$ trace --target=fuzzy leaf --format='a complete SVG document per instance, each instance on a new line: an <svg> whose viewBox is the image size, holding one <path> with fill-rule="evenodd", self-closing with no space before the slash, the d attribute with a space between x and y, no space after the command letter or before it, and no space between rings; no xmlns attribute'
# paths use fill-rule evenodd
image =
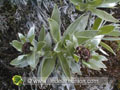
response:
<svg viewBox="0 0 120 90"><path fill-rule="evenodd" d="M22 62L23 58L27 55L21 55L19 56L10 62L11 65L18 65Z"/></svg>
<svg viewBox="0 0 120 90"><path fill-rule="evenodd" d="M41 72L39 73L41 73L42 81L45 82L46 82L47 79L54 69L55 65L56 57L51 57L53 58L45 58L42 62Z"/></svg>
<svg viewBox="0 0 120 90"><path fill-rule="evenodd" d="M27 55L21 55L19 56L15 59L10 62L10 64L15 66L18 67L22 68L28 66L27 59Z"/></svg>
<svg viewBox="0 0 120 90"><path fill-rule="evenodd" d="M61 20L60 17L60 12L57 5L55 5L53 10L51 18L57 22L59 26L60 29Z"/></svg>
<svg viewBox="0 0 120 90"><path fill-rule="evenodd" d="M104 20L111 22L119 22L119 20L115 19L112 15L104 11L97 9L92 8L89 10L93 12L91 13L93 13Z"/></svg>
<svg viewBox="0 0 120 90"><path fill-rule="evenodd" d="M100 68L99 68L95 65L84 61L83 59L82 62L86 67L87 67L94 70L100 70Z"/></svg>
<svg viewBox="0 0 120 90"><path fill-rule="evenodd" d="M27 61L30 66L32 70L36 68L36 59L35 52L33 52L33 53L28 55L27 57Z"/></svg>
<svg viewBox="0 0 120 90"><path fill-rule="evenodd" d="M42 28L39 35L38 41L43 41L45 38L45 30L43 26Z"/></svg>
<svg viewBox="0 0 120 90"><path fill-rule="evenodd" d="M69 65L66 59L62 53L59 53L58 56L61 66L67 78L70 79L71 78L70 69Z"/></svg>
<svg viewBox="0 0 120 90"><path fill-rule="evenodd" d="M23 44L26 42L26 38L22 33L18 33L18 35L20 39Z"/></svg>
<svg viewBox="0 0 120 90"><path fill-rule="evenodd" d="M94 7L98 6L102 4L104 0L94 0L90 1L92 0L88 0L88 4L93 7Z"/></svg>
<svg viewBox="0 0 120 90"><path fill-rule="evenodd" d="M61 36L60 29L58 23L54 20L53 19L49 19L50 30L52 37L55 42L58 42L60 39L60 34Z"/></svg>
<svg viewBox="0 0 120 90"><path fill-rule="evenodd" d="M115 30L117 31L113 31L111 32L106 34L106 35L111 36L120 36L120 31Z"/></svg>
<svg viewBox="0 0 120 90"><path fill-rule="evenodd" d="M16 40L13 40L11 44L14 48L21 52L22 52L22 43Z"/></svg>
<svg viewBox="0 0 120 90"><path fill-rule="evenodd" d="M97 35L98 31L92 30L86 30L84 31L76 32L74 35L77 37L83 37L92 38Z"/></svg>
<svg viewBox="0 0 120 90"><path fill-rule="evenodd" d="M37 51L42 51L40 50L44 47L45 43L46 42L40 41L38 42Z"/></svg>
<svg viewBox="0 0 120 90"><path fill-rule="evenodd" d="M108 45L103 42L102 42L99 44L109 51L115 55L116 55L112 48Z"/></svg>
<svg viewBox="0 0 120 90"><path fill-rule="evenodd" d="M97 36L96 36L92 39L87 42L86 45L87 46L92 50L93 48L93 50L97 48L101 41L103 37L103 35L99 35Z"/></svg>
<svg viewBox="0 0 120 90"><path fill-rule="evenodd" d="M106 25L102 27L101 27L98 33L98 34L102 35L112 32L114 30L115 26L110 25Z"/></svg>
<svg viewBox="0 0 120 90"><path fill-rule="evenodd" d="M94 30L98 30L100 25L102 21L102 19L101 18L97 18L94 23L94 24L92 28Z"/></svg>
<svg viewBox="0 0 120 90"><path fill-rule="evenodd" d="M120 0L104 0L104 2L98 7L108 8L112 8L117 5L117 2L120 2Z"/></svg>
<svg viewBox="0 0 120 90"><path fill-rule="evenodd" d="M96 69L92 66L95 66L99 68L99 69L103 68L107 68L105 65L105 63L104 65L101 61L97 61L92 59L88 61L90 62L88 63L93 67L91 68L95 70Z"/></svg>
<svg viewBox="0 0 120 90"><path fill-rule="evenodd" d="M27 39L28 38L30 42L32 42L35 36L35 25L33 25L30 29L27 35Z"/></svg>
<svg viewBox="0 0 120 90"><path fill-rule="evenodd" d="M88 21L89 15L81 15L81 16L72 23L71 23L67 29L64 33L64 37L65 36L69 34L72 34L77 31L84 31L87 25ZM83 24L83 22L84 22L84 23Z"/></svg>
<svg viewBox="0 0 120 90"><path fill-rule="evenodd" d="M114 38L110 37L106 37L101 40L104 40L112 41L116 41L120 40L120 38L116 38L112 37Z"/></svg>
<svg viewBox="0 0 120 90"><path fill-rule="evenodd" d="M69 40L66 40L66 44L67 48L66 46L67 52L68 54L72 56L73 56L74 48L74 43Z"/></svg>
<svg viewBox="0 0 120 90"><path fill-rule="evenodd" d="M48 50L48 52L51 48L52 44L52 40L49 32L48 32L45 38L45 43L46 41L45 47L45 51Z"/></svg>

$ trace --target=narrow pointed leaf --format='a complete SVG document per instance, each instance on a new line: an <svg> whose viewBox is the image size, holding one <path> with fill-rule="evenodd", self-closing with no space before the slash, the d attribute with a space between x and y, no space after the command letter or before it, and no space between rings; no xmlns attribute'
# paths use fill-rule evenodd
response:
<svg viewBox="0 0 120 90"><path fill-rule="evenodd" d="M64 35L65 36L68 34L72 34L77 31L84 31L87 25L88 21L88 19L89 15L82 15L71 24L69 26L65 32Z"/></svg>
<svg viewBox="0 0 120 90"><path fill-rule="evenodd" d="M58 56L61 66L67 78L70 79L71 77L69 65L66 59L62 53L59 53Z"/></svg>
<svg viewBox="0 0 120 90"><path fill-rule="evenodd" d="M110 25L106 25L102 27L101 27L98 33L98 34L102 34L100 35L104 34L102 35L112 32L114 30L115 26Z"/></svg>
<svg viewBox="0 0 120 90"><path fill-rule="evenodd" d="M111 22L118 22L120 21L116 19L111 15L104 11L97 9L90 8L92 9L90 9L92 12L93 13L104 20Z"/></svg>
<svg viewBox="0 0 120 90"><path fill-rule="evenodd" d="M32 42L35 36L35 25L33 25L30 29L27 35L27 39L28 38L30 42Z"/></svg>
<svg viewBox="0 0 120 90"><path fill-rule="evenodd" d="M113 41L117 41L120 40L120 38L116 38L112 37L114 38L110 37L106 37L101 40Z"/></svg>
<svg viewBox="0 0 120 90"><path fill-rule="evenodd" d="M98 30L100 25L101 25L102 19L101 18L97 18L94 23L93 27L91 28L94 30Z"/></svg>
<svg viewBox="0 0 120 90"><path fill-rule="evenodd" d="M18 33L18 35L22 43L25 43L26 42L26 38L22 33Z"/></svg>
<svg viewBox="0 0 120 90"><path fill-rule="evenodd" d="M86 62L83 60L82 59L82 63L87 67L94 70L100 70L100 68L95 65L88 62Z"/></svg>
<svg viewBox="0 0 120 90"><path fill-rule="evenodd" d="M60 12L57 5L55 5L53 10L51 18L57 22L60 27L61 21L60 16Z"/></svg>
<svg viewBox="0 0 120 90"><path fill-rule="evenodd" d="M86 30L84 31L76 32L74 35L77 37L84 37L91 38L97 35L98 31L92 30Z"/></svg>
<svg viewBox="0 0 120 90"><path fill-rule="evenodd" d="M49 19L50 30L52 37L55 42L58 42L60 39L60 34L61 36L60 29L58 23L54 20L53 19Z"/></svg>
<svg viewBox="0 0 120 90"><path fill-rule="evenodd" d="M117 2L120 2L120 0L104 0L104 2L98 7L108 8L112 8L117 5Z"/></svg>
<svg viewBox="0 0 120 90"><path fill-rule="evenodd" d="M45 38L45 30L43 26L42 28L39 35L38 41L43 41Z"/></svg>
<svg viewBox="0 0 120 90"><path fill-rule="evenodd" d="M54 58L45 58L42 63L42 66L40 74L41 74L42 80L44 82L46 82L47 79L54 69L55 65L56 57L52 57Z"/></svg>
<svg viewBox="0 0 120 90"><path fill-rule="evenodd" d="M102 42L99 44L109 51L115 55L116 55L112 48L108 45L103 42Z"/></svg>
<svg viewBox="0 0 120 90"><path fill-rule="evenodd" d="M106 35L111 36L120 36L120 31L115 30L117 31L113 31L111 32L106 34Z"/></svg>
<svg viewBox="0 0 120 90"><path fill-rule="evenodd" d="M30 66L32 70L36 68L36 62L35 64L36 60L35 62L36 58L35 53L34 51L33 53L28 55L27 57L27 61Z"/></svg>
<svg viewBox="0 0 120 90"><path fill-rule="evenodd" d="M46 35L45 40L46 44L45 45L45 51L48 50L48 52L51 48L52 44L52 41L49 31Z"/></svg>

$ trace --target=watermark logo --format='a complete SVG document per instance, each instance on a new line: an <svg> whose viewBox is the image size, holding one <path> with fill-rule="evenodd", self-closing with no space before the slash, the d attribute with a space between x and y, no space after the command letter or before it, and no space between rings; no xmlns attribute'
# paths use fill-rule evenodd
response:
<svg viewBox="0 0 120 90"><path fill-rule="evenodd" d="M47 85L58 84L67 84L65 83L71 84L86 85L94 84L95 85L96 84L97 85L105 83L109 82L108 81L108 77L81 77L77 78L79 77L75 78L77 77L73 77L69 80L66 78L65 77L62 81L62 79L58 79L57 77L49 77L46 82L42 81L43 76L42 78L40 77L23 77L23 80L25 85L30 85L28 84L32 85L41 84Z"/></svg>

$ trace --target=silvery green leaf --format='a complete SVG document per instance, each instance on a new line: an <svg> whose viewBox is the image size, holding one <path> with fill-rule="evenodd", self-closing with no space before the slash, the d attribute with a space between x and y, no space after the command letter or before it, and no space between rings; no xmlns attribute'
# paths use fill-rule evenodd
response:
<svg viewBox="0 0 120 90"><path fill-rule="evenodd" d="M101 69L102 68L108 68L104 65L106 64L104 64L100 61L92 60L93 59L89 60L89 63L92 67L93 65Z"/></svg>
<svg viewBox="0 0 120 90"><path fill-rule="evenodd" d="M117 5L117 2L120 2L120 0L104 0L104 2L98 7L108 8L112 8Z"/></svg>
<svg viewBox="0 0 120 90"><path fill-rule="evenodd" d="M40 31L38 41L43 41L45 38L45 28L43 26L42 29Z"/></svg>
<svg viewBox="0 0 120 90"><path fill-rule="evenodd" d="M97 7L104 8L113 8L118 4L116 3L104 3L106 4L102 4L99 6Z"/></svg>
<svg viewBox="0 0 120 90"><path fill-rule="evenodd" d="M92 30L86 30L84 31L76 32L73 34L77 37L81 37L92 38L97 35L98 31Z"/></svg>
<svg viewBox="0 0 120 90"><path fill-rule="evenodd" d="M90 8L90 11L102 19L110 22L119 22L119 20L115 19L112 15L104 11L98 9L92 8Z"/></svg>
<svg viewBox="0 0 120 90"><path fill-rule="evenodd" d="M59 53L58 56L60 63L61 66L65 75L66 75L67 79L70 79L71 77L70 68L68 63L67 60L63 54L64 53Z"/></svg>
<svg viewBox="0 0 120 90"><path fill-rule="evenodd" d="M81 70L80 71L81 67L79 63L75 63L72 59L71 62L70 67L73 74L77 74L76 73L79 75L82 75Z"/></svg>
<svg viewBox="0 0 120 90"><path fill-rule="evenodd" d="M45 52L47 50L51 50L52 42L52 40L49 32L48 32L45 38L45 43L46 41L45 48Z"/></svg>
<svg viewBox="0 0 120 90"><path fill-rule="evenodd" d="M115 55L116 55L116 54L110 46L103 42L100 42L100 45Z"/></svg>
<svg viewBox="0 0 120 90"><path fill-rule="evenodd" d="M100 68L93 64L88 62L86 62L83 60L82 59L82 63L87 67L94 70L100 70Z"/></svg>
<svg viewBox="0 0 120 90"><path fill-rule="evenodd" d="M72 35L72 42L74 43L74 47L77 47L78 45L78 41L76 36L74 35Z"/></svg>
<svg viewBox="0 0 120 90"><path fill-rule="evenodd" d="M74 4L76 8L77 9L81 11L83 11L88 8L88 3L85 3L81 0L70 0L70 2Z"/></svg>
<svg viewBox="0 0 120 90"><path fill-rule="evenodd" d="M45 42L43 41L39 41L37 47L37 51L41 51L41 49L45 46Z"/></svg>
<svg viewBox="0 0 120 90"><path fill-rule="evenodd" d="M29 64L27 62L26 58L18 65L16 65L16 67L23 68L28 66Z"/></svg>
<svg viewBox="0 0 120 90"><path fill-rule="evenodd" d="M57 22L59 26L60 29L61 20L60 17L60 12L57 5L55 5L53 10L51 18Z"/></svg>
<svg viewBox="0 0 120 90"><path fill-rule="evenodd" d="M102 69L107 68L103 62L101 61L107 61L107 58L104 56L97 54L99 53L94 52L93 51L91 56L92 56L86 63L83 59L82 62L83 64L89 68L95 70L101 70L101 68L104 68Z"/></svg>
<svg viewBox="0 0 120 90"><path fill-rule="evenodd" d="M78 42L78 46L88 41L90 38L86 37L82 37L84 36L80 37L82 36L78 37L77 38Z"/></svg>
<svg viewBox="0 0 120 90"><path fill-rule="evenodd" d="M115 26L109 25L104 25L104 26L100 28L98 34L102 35L112 32L115 28Z"/></svg>
<svg viewBox="0 0 120 90"><path fill-rule="evenodd" d="M20 39L23 44L26 42L26 38L22 33L18 33L18 35Z"/></svg>
<svg viewBox="0 0 120 90"><path fill-rule="evenodd" d="M20 42L16 40L13 40L10 44L16 49L21 52L22 52L22 48L23 44Z"/></svg>
<svg viewBox="0 0 120 90"><path fill-rule="evenodd" d="M41 55L37 53L35 53L35 66L37 66L39 62L40 58L42 55Z"/></svg>
<svg viewBox="0 0 120 90"><path fill-rule="evenodd" d="M43 59L41 69L40 75L41 75L43 83L44 81L45 83L47 79L54 69L55 65L56 57L51 57L53 58L47 58Z"/></svg>
<svg viewBox="0 0 120 90"><path fill-rule="evenodd" d="M98 47L100 52L101 52L105 55L110 56L105 52L107 51L105 51L100 47Z"/></svg>
<svg viewBox="0 0 120 90"><path fill-rule="evenodd" d="M101 18L97 18L97 20L96 18L93 26L92 29L94 30L98 30L102 22L102 19Z"/></svg>
<svg viewBox="0 0 120 90"><path fill-rule="evenodd" d="M22 68L28 66L29 64L27 62L27 55L21 55L17 57L17 58L10 62L10 64L15 66L18 67Z"/></svg>
<svg viewBox="0 0 120 90"><path fill-rule="evenodd" d="M37 40L34 39L31 44L34 46L30 48L32 48L32 51L36 51L37 49L38 44Z"/></svg>
<svg viewBox="0 0 120 90"><path fill-rule="evenodd" d="M30 29L27 35L28 40L31 42L32 42L35 36L35 25L33 25Z"/></svg>
<svg viewBox="0 0 120 90"><path fill-rule="evenodd" d="M120 31L116 30L115 30L111 32L106 34L106 35L111 36L120 36Z"/></svg>
<svg viewBox="0 0 120 90"><path fill-rule="evenodd" d="M97 48L101 41L104 36L105 35L97 35L99 36L95 36L93 39L89 40L86 44L86 46L88 46L91 50Z"/></svg>
<svg viewBox="0 0 120 90"><path fill-rule="evenodd" d="M10 62L11 65L19 65L23 60L23 58L27 55L21 55L19 56Z"/></svg>
<svg viewBox="0 0 120 90"><path fill-rule="evenodd" d="M88 1L89 6L96 7L102 4L104 0L91 0L93 1L89 0Z"/></svg>
<svg viewBox="0 0 120 90"><path fill-rule="evenodd" d="M92 30L84 30L86 31L75 32L74 34L76 37L78 41L78 45L79 45L94 37L97 35L98 31Z"/></svg>
<svg viewBox="0 0 120 90"><path fill-rule="evenodd" d="M29 54L27 57L27 61L30 66L32 70L36 68L36 62L35 64L36 60L35 52L32 52L32 54Z"/></svg>
<svg viewBox="0 0 120 90"><path fill-rule="evenodd" d="M73 56L74 50L74 43L69 40L66 40L66 45L67 53L71 55L72 56Z"/></svg>
<svg viewBox="0 0 120 90"><path fill-rule="evenodd" d="M97 54L99 53L93 52L92 53L92 57L90 57L94 60L99 61L107 61L108 60L105 56L101 55Z"/></svg>
<svg viewBox="0 0 120 90"><path fill-rule="evenodd" d="M66 31L65 31L63 36L66 36L68 34L73 34L74 32L83 31L84 31L87 25L88 21L89 15L83 15L85 14L82 15L72 23L70 24ZM84 22L84 23L83 24L83 22Z"/></svg>
<svg viewBox="0 0 120 90"><path fill-rule="evenodd" d="M49 21L50 28L50 32L54 41L57 42L59 42L61 37L59 36L61 36L60 29L58 24L55 20L51 19L47 20Z"/></svg>
<svg viewBox="0 0 120 90"><path fill-rule="evenodd" d="M43 62L45 58L44 57L40 59L40 63L38 67L37 73L37 77L41 77L41 71Z"/></svg>
<svg viewBox="0 0 120 90"><path fill-rule="evenodd" d="M113 41L119 41L120 39L120 38L109 37L105 37L101 40Z"/></svg>

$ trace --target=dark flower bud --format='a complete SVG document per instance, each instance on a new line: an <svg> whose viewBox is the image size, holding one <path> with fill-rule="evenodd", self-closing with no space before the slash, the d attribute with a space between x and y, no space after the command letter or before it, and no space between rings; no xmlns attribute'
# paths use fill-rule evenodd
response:
<svg viewBox="0 0 120 90"><path fill-rule="evenodd" d="M79 54L80 58L81 59L82 59L86 61L88 61L90 58L91 57L89 49L86 48L82 46L80 46L76 48L76 52L78 56Z"/></svg>
<svg viewBox="0 0 120 90"><path fill-rule="evenodd" d="M30 47L32 46L33 48L33 45L29 42L25 42L22 47L22 52L25 54L27 54L31 52Z"/></svg>

